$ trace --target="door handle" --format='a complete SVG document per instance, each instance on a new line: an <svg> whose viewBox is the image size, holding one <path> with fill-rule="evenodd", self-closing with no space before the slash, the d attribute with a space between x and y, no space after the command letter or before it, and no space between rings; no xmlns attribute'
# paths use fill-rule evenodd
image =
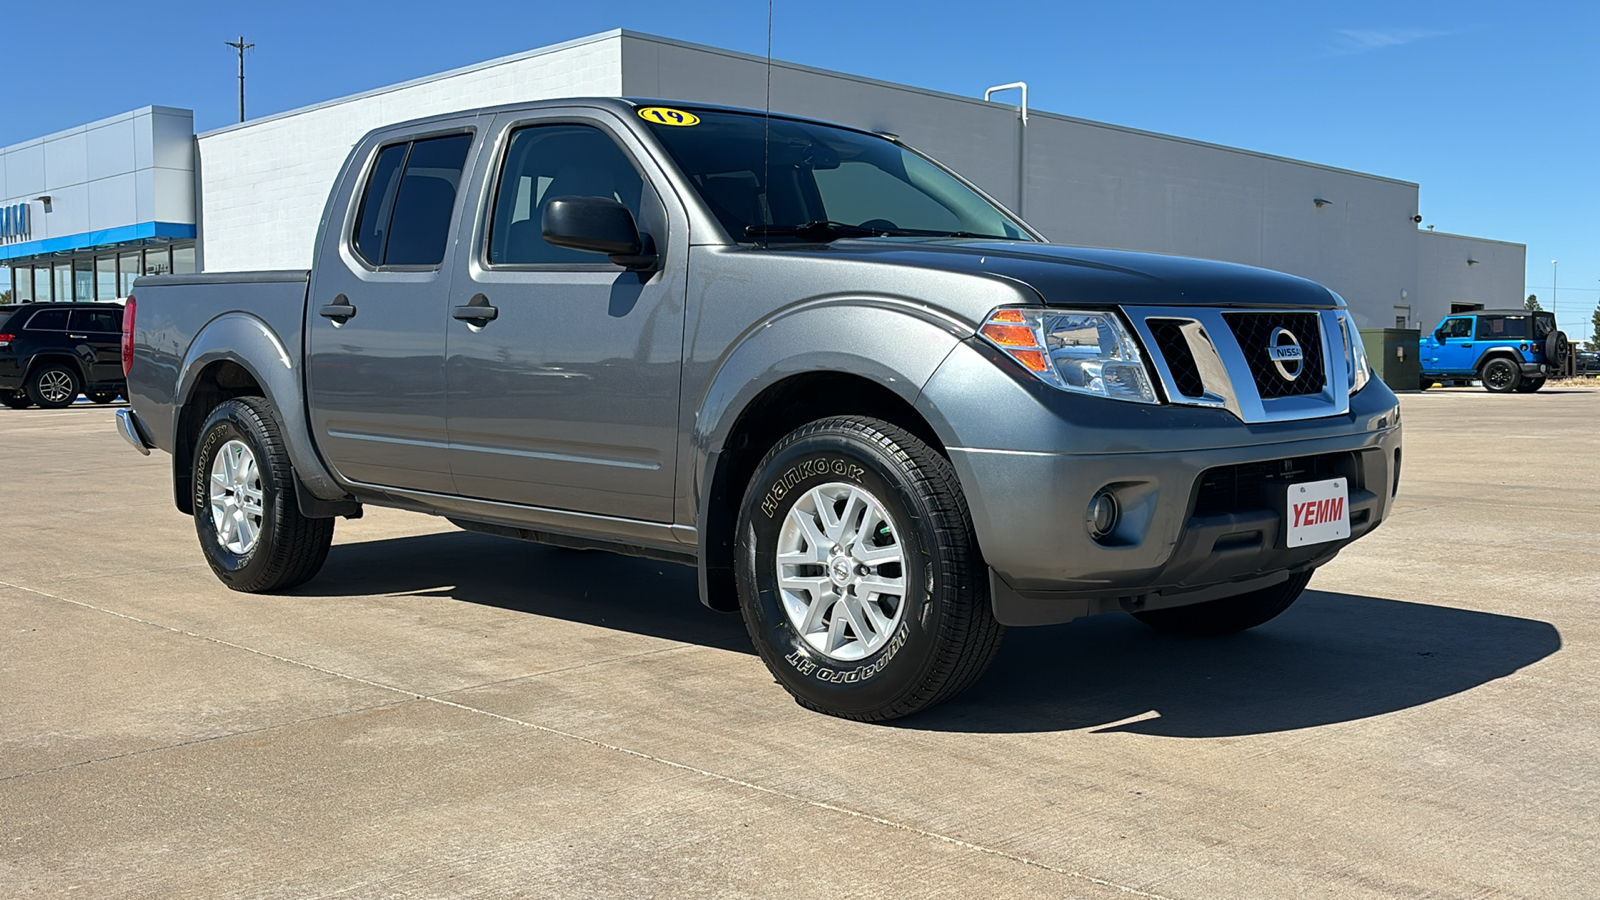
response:
<svg viewBox="0 0 1600 900"><path fill-rule="evenodd" d="M356 307L350 303L346 295L340 294L334 298L334 302L322 306L319 310L319 315L332 320L337 324L342 324L355 316L357 312Z"/></svg>
<svg viewBox="0 0 1600 900"><path fill-rule="evenodd" d="M460 305L452 307L452 318L481 326L487 322L495 320L498 315L498 309L488 303L487 297L481 293L473 296L466 305Z"/></svg>

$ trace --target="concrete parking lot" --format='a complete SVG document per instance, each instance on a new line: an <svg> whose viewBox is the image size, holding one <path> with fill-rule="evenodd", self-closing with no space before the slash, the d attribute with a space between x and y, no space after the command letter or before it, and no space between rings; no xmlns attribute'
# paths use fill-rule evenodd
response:
<svg viewBox="0 0 1600 900"><path fill-rule="evenodd" d="M341 524L322 577L288 596L245 596L224 590L200 559L191 522L173 509L166 456L139 457L114 434L106 407L0 414L0 896L167 897L1263 897L1597 897L1600 829L1600 390L1567 388L1502 398L1474 389L1439 389L1402 398L1406 443L1401 499L1392 519L1319 573L1297 607L1253 633L1213 640L1168 638L1120 615L1009 633L998 663L970 693L931 713L888 726L843 722L800 710L762 669L737 619L700 608L690 569L602 554L556 550L459 532L441 520L381 509Z"/></svg>

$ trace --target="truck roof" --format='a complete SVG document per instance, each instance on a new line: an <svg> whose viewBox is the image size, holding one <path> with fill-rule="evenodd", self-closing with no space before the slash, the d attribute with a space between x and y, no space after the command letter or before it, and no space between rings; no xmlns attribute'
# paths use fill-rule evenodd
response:
<svg viewBox="0 0 1600 900"><path fill-rule="evenodd" d="M485 107L469 108L379 126L368 133L425 126L434 122L457 118L464 115L489 115L504 112L576 106L591 106L625 114L643 107L656 106L679 106L696 109L756 115L817 124L895 139L894 136L840 123L779 112L678 99L622 97L573 97L524 101Z"/></svg>

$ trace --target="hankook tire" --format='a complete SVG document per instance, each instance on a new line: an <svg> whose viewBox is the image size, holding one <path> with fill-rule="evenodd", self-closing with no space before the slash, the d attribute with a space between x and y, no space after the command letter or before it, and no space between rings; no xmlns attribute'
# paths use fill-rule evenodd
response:
<svg viewBox="0 0 1600 900"><path fill-rule="evenodd" d="M790 433L768 452L748 485L738 520L737 579L744 620L757 650L778 681L805 707L851 720L882 721L909 715L947 700L971 685L987 668L999 648L1004 629L992 616L986 574L967 507L950 462L910 432L880 420L852 416L817 420Z"/></svg>
<svg viewBox="0 0 1600 900"><path fill-rule="evenodd" d="M263 593L292 588L310 579L320 570L329 551L335 520L306 518L301 514L294 493L294 477L276 415L263 398L245 397L224 402L213 410L202 426L194 458L191 495L197 534L209 566L223 583L237 592Z"/></svg>

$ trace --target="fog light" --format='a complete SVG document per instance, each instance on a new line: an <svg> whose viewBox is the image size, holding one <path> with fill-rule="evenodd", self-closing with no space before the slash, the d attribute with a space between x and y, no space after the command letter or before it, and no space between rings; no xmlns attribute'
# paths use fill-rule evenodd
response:
<svg viewBox="0 0 1600 900"><path fill-rule="evenodd" d="M1119 517L1118 505L1114 495L1109 490L1101 490L1091 499L1086 512L1086 526L1090 534L1096 541L1100 541L1110 535L1117 525Z"/></svg>

